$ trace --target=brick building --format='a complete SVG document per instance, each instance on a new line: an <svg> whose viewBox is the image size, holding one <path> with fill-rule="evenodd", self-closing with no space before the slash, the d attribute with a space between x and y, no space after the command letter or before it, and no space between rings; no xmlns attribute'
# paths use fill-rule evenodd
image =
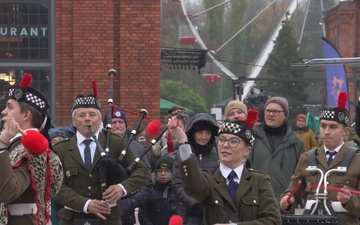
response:
<svg viewBox="0 0 360 225"><path fill-rule="evenodd" d="M326 37L337 49L342 57L345 58L360 57L360 0L355 0L351 1L345 1L341 2L327 13L324 20L326 29ZM358 96L360 96L360 65L353 66L345 65L346 70L348 79L348 85L350 105L350 111L352 116L356 115L355 114L355 105L358 100Z"/></svg>
<svg viewBox="0 0 360 225"><path fill-rule="evenodd" d="M126 0L116 1L104 0L100 1L94 0L79 1L65 0L58 1L52 0L0 0L0 92L0 110L4 108L6 90L9 85L20 82L23 72L34 74L33 86L41 90L48 98L51 108L52 123L58 126L66 126L70 123L71 114L70 110L75 98L79 93L92 94L92 80L96 80L99 98L104 112L108 105L108 93L111 82L107 72L112 68L117 71L116 82L114 88L114 103L127 110L137 113L143 108L148 109L150 118L158 118L160 113L160 0ZM129 127L137 120L137 115L129 115Z"/></svg>

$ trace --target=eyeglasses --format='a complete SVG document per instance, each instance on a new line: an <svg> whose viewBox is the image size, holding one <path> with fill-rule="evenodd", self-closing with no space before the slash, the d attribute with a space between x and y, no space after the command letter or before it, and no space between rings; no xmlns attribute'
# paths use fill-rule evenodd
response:
<svg viewBox="0 0 360 225"><path fill-rule="evenodd" d="M268 114L272 114L271 113L277 116L278 115L282 112L285 112L282 110L275 110L267 109L264 111Z"/></svg>
<svg viewBox="0 0 360 225"><path fill-rule="evenodd" d="M163 174L161 173L167 174L171 173L171 170L167 169L159 169L155 171L158 172L156 173Z"/></svg>
<svg viewBox="0 0 360 225"><path fill-rule="evenodd" d="M241 141L239 138L233 138L227 139L223 137L218 137L217 140L217 145L219 146L223 146L227 141L229 146L229 147L234 148L238 146Z"/></svg>

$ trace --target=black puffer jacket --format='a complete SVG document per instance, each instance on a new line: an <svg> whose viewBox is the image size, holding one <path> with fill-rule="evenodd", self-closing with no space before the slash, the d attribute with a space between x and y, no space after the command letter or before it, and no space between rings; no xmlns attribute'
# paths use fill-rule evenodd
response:
<svg viewBox="0 0 360 225"><path fill-rule="evenodd" d="M144 186L140 192L144 192L145 194L141 205L139 209L139 213L138 217L141 225L168 225L171 216L176 214L183 217L186 213L186 209L179 200L174 191L171 182L164 184L157 182L155 184L149 183L145 186Z"/></svg>
<svg viewBox="0 0 360 225"><path fill-rule="evenodd" d="M189 143L194 154L198 162L201 169L206 170L213 174L219 166L219 161L217 151L217 147L216 143L215 138L218 134L219 127L215 119L211 115L204 113L199 113L194 116L189 123L187 129L186 134L188 138ZM176 193L179 197L181 201L186 206L189 213L184 219L184 225L203 225L203 220L202 209L196 200L186 194L183 188L179 165L180 158L179 153L175 156L175 160L173 168L173 176L172 183L174 187ZM194 140L193 137L197 124L205 122L211 127L212 136L210 141L204 146L197 145Z"/></svg>

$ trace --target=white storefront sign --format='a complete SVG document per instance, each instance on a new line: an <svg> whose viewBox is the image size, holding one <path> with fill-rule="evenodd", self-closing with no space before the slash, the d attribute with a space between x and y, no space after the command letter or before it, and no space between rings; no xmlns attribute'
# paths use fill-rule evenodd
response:
<svg viewBox="0 0 360 225"><path fill-rule="evenodd" d="M46 37L47 35L47 27L1 27L0 25L0 36L20 36L39 37Z"/></svg>

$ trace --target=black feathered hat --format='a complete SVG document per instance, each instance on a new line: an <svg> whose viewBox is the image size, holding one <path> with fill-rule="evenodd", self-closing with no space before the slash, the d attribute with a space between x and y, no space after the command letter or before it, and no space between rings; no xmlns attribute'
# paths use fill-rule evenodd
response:
<svg viewBox="0 0 360 225"><path fill-rule="evenodd" d="M44 116L49 114L48 113L49 105L47 100L43 94L39 91L31 87L32 79L33 79L31 74L29 74L25 73L22 78L20 85L18 85L10 87L9 92L9 97L10 99L14 99L20 102L24 102L32 106L44 115Z"/></svg>
<svg viewBox="0 0 360 225"><path fill-rule="evenodd" d="M257 121L258 119L258 111L251 109L250 109L247 116L246 120L240 120L242 119L232 121L226 120L221 124L219 131L219 136L220 134L224 134L226 133L235 135L239 137L244 140L244 142L251 146L253 145L254 139L252 132L253 127Z"/></svg>
<svg viewBox="0 0 360 225"><path fill-rule="evenodd" d="M94 108L100 110L100 102L98 98L97 97L96 81L94 79L92 82L93 90L94 94L86 95L81 94L77 96L73 106L72 109L72 113L75 109L80 108Z"/></svg>
<svg viewBox="0 0 360 225"><path fill-rule="evenodd" d="M49 105L47 100L43 94L39 91L31 87L32 82L33 78L31 74L25 73L23 76L21 81L19 85L11 86L9 89L9 98L15 100L19 102L23 102L33 107L41 113L44 117L42 124L38 129L49 142L49 147L51 147L50 140L48 132L50 128L51 124L51 119L48 113Z"/></svg>
<svg viewBox="0 0 360 225"><path fill-rule="evenodd" d="M348 96L346 92L340 92L338 98L338 106L330 109L327 109L323 110L320 116L320 121L323 120L330 120L335 121L339 123L343 124L347 127L351 126L350 125L350 119L349 112L346 108L347 100L348 100Z"/></svg>

